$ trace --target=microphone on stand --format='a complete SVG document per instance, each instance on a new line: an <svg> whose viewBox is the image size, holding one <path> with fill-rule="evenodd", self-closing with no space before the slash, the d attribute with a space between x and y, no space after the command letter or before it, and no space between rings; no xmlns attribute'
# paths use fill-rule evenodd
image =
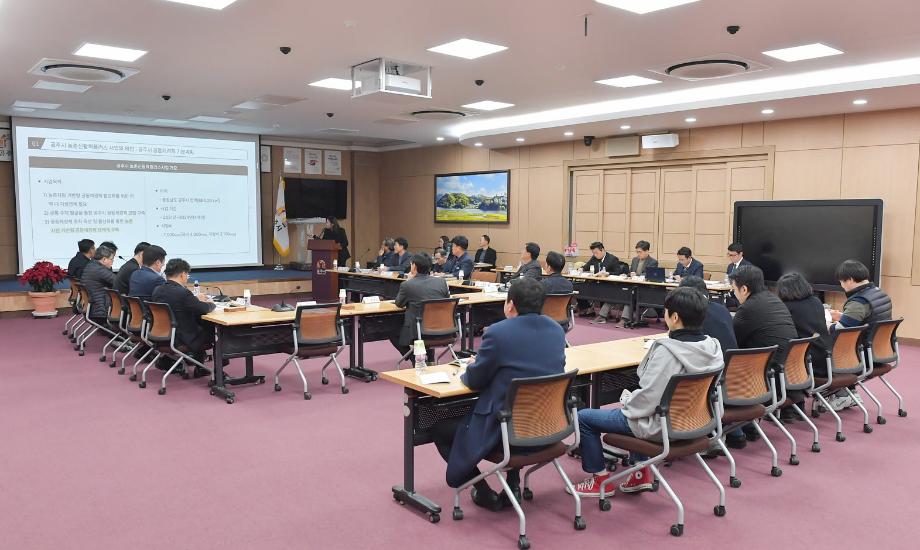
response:
<svg viewBox="0 0 920 550"><path fill-rule="evenodd" d="M205 286L204 289L211 289L213 288L218 290L219 294L212 297L213 301L218 302L227 302L231 300L231 298L223 293L220 287L216 286Z"/></svg>
<svg viewBox="0 0 920 550"><path fill-rule="evenodd" d="M282 297L281 302L272 306L271 311L276 312L286 312L295 310L295 307L289 304L285 303L284 296L283 294ZM300 284L293 289L286 294L291 294L301 289Z"/></svg>

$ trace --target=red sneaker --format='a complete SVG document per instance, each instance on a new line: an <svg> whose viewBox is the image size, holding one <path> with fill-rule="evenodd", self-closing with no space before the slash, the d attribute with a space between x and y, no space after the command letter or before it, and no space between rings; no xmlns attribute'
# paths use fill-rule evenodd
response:
<svg viewBox="0 0 920 550"><path fill-rule="evenodd" d="M611 474L609 472L604 474L590 476L583 481L575 485L575 489L579 496L586 497L600 497L600 485L609 478ZM614 493L613 487L609 487L604 497L612 497Z"/></svg>
<svg viewBox="0 0 920 550"><path fill-rule="evenodd" d="M653 490L653 485L654 479L653 475L648 467L645 467L632 473L626 481L618 486L622 493L639 493Z"/></svg>

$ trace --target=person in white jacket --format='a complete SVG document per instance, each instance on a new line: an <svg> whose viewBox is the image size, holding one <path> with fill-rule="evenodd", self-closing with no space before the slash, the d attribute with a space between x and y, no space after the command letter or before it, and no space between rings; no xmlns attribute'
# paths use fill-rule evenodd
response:
<svg viewBox="0 0 920 550"><path fill-rule="evenodd" d="M605 467L601 438L603 433L615 433L629 435L644 439L661 440L660 421L655 411L672 376L677 374L709 372L723 368L723 355L718 341L702 333L701 329L708 307L708 298L695 289L685 287L676 289L665 298L665 320L669 330L668 337L656 340L638 368L639 388L631 394L622 408L604 409L582 409L578 414L581 442L581 458L583 470L592 475L575 487L581 496L599 496L600 485L611 475ZM645 467L632 473L628 479L618 487L625 493L635 493L652 490L653 480L649 467ZM648 457L634 454L630 457L638 463Z"/></svg>

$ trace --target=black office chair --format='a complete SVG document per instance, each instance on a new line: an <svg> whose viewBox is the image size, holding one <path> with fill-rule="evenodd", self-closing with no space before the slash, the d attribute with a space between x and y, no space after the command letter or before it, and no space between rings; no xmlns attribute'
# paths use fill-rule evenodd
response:
<svg viewBox="0 0 920 550"><path fill-rule="evenodd" d="M334 364L339 374L341 394L347 394L349 391L345 384L344 372L337 360L338 355L346 345L344 326L341 316L341 303L326 303L297 307L293 327L293 343L288 351L289 355L275 374L275 392L281 391L280 374L289 363L293 362L303 382L303 395L306 400L311 399L307 381L298 359L307 359L317 357L329 357L321 370L321 383L327 385L326 370L330 364Z"/></svg>

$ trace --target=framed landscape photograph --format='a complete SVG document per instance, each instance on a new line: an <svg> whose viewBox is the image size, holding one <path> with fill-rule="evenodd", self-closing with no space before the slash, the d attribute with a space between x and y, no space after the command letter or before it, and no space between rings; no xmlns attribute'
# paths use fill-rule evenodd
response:
<svg viewBox="0 0 920 550"><path fill-rule="evenodd" d="M435 223L509 223L510 170L435 175Z"/></svg>

